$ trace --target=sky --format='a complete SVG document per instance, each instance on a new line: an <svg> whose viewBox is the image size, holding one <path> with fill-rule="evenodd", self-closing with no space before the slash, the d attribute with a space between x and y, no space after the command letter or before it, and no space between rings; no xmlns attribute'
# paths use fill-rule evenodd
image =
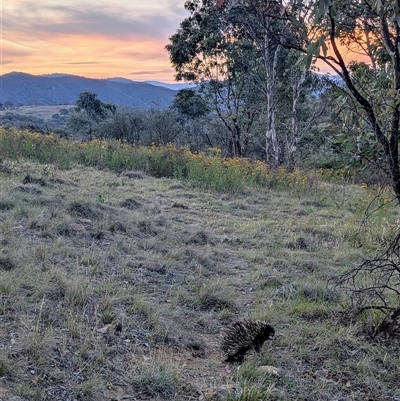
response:
<svg viewBox="0 0 400 401"><path fill-rule="evenodd" d="M169 56L165 49L169 38L178 28L180 22L189 15L184 8L185 0L26 0L1 0L1 74L18 71L36 75L55 73L64 73L96 78L123 77L137 81L156 80L167 82L174 82L174 71L169 62Z"/></svg>

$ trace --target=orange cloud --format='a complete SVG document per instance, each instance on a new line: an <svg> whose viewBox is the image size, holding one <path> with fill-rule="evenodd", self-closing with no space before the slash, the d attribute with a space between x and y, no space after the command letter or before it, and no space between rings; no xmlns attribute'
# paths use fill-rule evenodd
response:
<svg viewBox="0 0 400 401"><path fill-rule="evenodd" d="M95 6L92 0L64 0L62 4L55 4L53 0L14 0L3 6L3 32L1 70L2 74L14 71L20 71L32 74L65 73L80 75L95 78L103 78L115 76L124 77L132 79L173 81L174 72L170 65L169 57L164 48L168 41L168 36L172 35L186 15L183 5L175 0L167 0L163 3L153 3L148 5L138 0L132 0L129 4L122 0L114 0L113 5L109 1L99 0Z"/></svg>
<svg viewBox="0 0 400 401"><path fill-rule="evenodd" d="M140 75L140 80L153 79L172 81L174 72L170 65L168 55L164 50L165 42L144 40L138 41L127 41L99 36L64 36L56 38L42 38L18 43L3 39L3 49L2 72L21 71L36 75L56 72L76 74L94 78L104 78L112 76L121 76L133 79L131 75ZM148 71L147 74L139 74L142 71Z"/></svg>

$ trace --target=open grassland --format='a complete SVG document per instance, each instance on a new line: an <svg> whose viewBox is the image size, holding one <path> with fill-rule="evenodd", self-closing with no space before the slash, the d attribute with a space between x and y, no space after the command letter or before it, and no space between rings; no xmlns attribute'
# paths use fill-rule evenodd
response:
<svg viewBox="0 0 400 401"><path fill-rule="evenodd" d="M324 174L315 172L271 173L262 164L194 155L170 148L135 149L130 154L122 147L114 154L116 144L95 143L82 145L59 142L52 138L19 133L12 138L0 137L0 286L0 399L39 400L228 400L232 401L293 400L400 400L398 385L400 360L398 339L370 339L371 316L353 317L346 313L346 302L341 293L327 285L327 280L353 267L375 252L398 228L398 211L386 195L374 201L378 188L323 180ZM276 330L276 340L265 344L261 355L250 354L241 368L225 364L219 347L224 329L230 322L245 317L267 320ZM129 161L128 157L137 157L143 165L114 166L110 161L120 160ZM363 221L368 205L377 212Z"/></svg>
<svg viewBox="0 0 400 401"><path fill-rule="evenodd" d="M10 113L18 114L26 116L30 116L43 119L44 120L51 120L54 114L59 113L60 109L65 109L69 110L74 107L70 105L56 105L54 106L22 106L15 108L11 110L7 109L8 110L0 110L0 117L6 114L12 112Z"/></svg>

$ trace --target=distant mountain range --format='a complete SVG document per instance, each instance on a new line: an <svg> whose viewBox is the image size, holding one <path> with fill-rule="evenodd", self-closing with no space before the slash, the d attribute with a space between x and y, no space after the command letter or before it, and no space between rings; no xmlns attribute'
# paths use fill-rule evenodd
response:
<svg viewBox="0 0 400 401"><path fill-rule="evenodd" d="M104 102L111 102L117 105L141 108L165 108L170 105L177 90L191 85L183 84L168 84L156 81L138 82L123 78L93 79L73 75L61 74L54 74L37 76L19 72L13 72L0 76L0 103L9 101L16 105L20 102L24 105L61 105L74 104L78 97L79 93L85 90L97 93L100 100Z"/></svg>
<svg viewBox="0 0 400 401"><path fill-rule="evenodd" d="M162 87L170 89L174 91L177 91L181 89L188 88L193 88L197 85L192 84L180 83L173 83L171 84L158 81L142 81L142 83L146 83L150 84L154 86ZM109 78L106 80L114 82L128 83L137 82L137 81L130 80L125 78L117 77L113 78Z"/></svg>

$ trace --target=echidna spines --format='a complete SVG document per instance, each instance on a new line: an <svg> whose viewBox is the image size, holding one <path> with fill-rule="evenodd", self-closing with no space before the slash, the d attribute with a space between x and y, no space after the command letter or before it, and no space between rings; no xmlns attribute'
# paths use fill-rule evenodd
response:
<svg viewBox="0 0 400 401"><path fill-rule="evenodd" d="M230 326L223 340L222 347L223 352L227 355L226 362L242 362L247 351L254 348L258 353L261 349L263 344L266 340L273 339L275 331L274 328L264 321L257 320L243 319L245 320L237 321Z"/></svg>

